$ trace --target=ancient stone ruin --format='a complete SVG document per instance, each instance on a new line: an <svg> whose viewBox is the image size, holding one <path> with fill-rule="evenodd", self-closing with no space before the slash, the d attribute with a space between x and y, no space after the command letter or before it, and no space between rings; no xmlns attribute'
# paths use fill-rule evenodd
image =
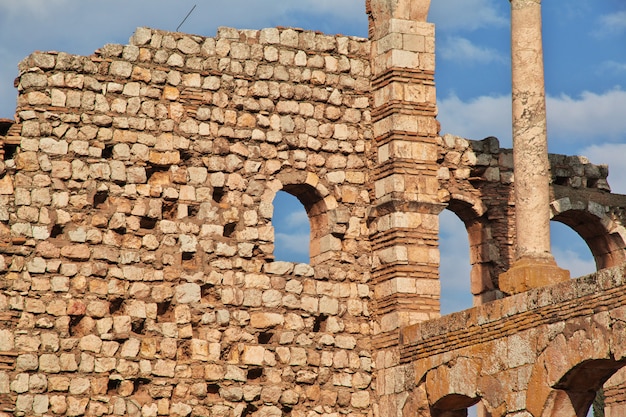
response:
<svg viewBox="0 0 626 417"><path fill-rule="evenodd" d="M364 39L285 28L243 30L220 28L215 38L138 28L127 45L106 45L90 56L36 52L19 64L17 118L0 120L2 151L0 173L0 412L8 416L213 416L217 417L464 416L467 408L479 402L479 415L519 417L584 416L599 389L603 387L607 417L626 416L626 376L618 370L626 363L625 196L610 193L607 168L577 156L550 155L547 199L552 219L567 224L585 240L594 255L599 272L581 278L502 290L499 277L515 262L516 227L512 149L502 149L495 137L476 141L439 133L434 80L434 26L426 21L428 0L369 0L370 36ZM439 318L438 214L447 207L465 223L471 248L471 290L477 307ZM273 200L279 189L296 196L307 210L311 226L310 264L274 261Z"/></svg>

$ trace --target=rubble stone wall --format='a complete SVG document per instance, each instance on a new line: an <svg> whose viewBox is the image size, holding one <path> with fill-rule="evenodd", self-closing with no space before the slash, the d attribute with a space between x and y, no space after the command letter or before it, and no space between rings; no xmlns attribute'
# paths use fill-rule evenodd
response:
<svg viewBox="0 0 626 417"><path fill-rule="evenodd" d="M10 228L0 261L3 276L0 309L12 316L1 325L0 351L7 352L8 363L0 375L0 395L8 396L6 407L21 415L246 415L256 411L263 415L303 415L319 405L321 413L348 412L356 416L371 413L372 362L369 339L372 329L368 280L371 261L365 221L369 202L368 173L370 166L369 43L362 39L285 29L246 31L222 28L215 39L139 28L128 45L107 45L90 58L58 53L34 53L20 64L18 109L21 143L13 159L7 160L3 218ZM312 224L311 264L273 262L273 198L282 189L298 197L307 210Z"/></svg>

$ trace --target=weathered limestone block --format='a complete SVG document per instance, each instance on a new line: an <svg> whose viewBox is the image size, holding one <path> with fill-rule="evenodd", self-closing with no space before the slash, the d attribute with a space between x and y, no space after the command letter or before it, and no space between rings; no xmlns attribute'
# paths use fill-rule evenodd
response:
<svg viewBox="0 0 626 417"><path fill-rule="evenodd" d="M252 313L250 317L250 325L255 328L268 328L283 324L284 322L284 318L281 314L273 313Z"/></svg>
<svg viewBox="0 0 626 417"><path fill-rule="evenodd" d="M133 67L131 63L124 61L113 61L110 66L110 74L117 77L124 78L129 78L131 75Z"/></svg>
<svg viewBox="0 0 626 417"><path fill-rule="evenodd" d="M94 352L95 353L99 353L102 347L103 342L98 336L94 335L88 335L81 338L79 344L80 349L84 351Z"/></svg>
<svg viewBox="0 0 626 417"><path fill-rule="evenodd" d="M176 287L175 293L174 297L177 303L184 304L199 302L201 297L201 289L199 285L194 283L187 283Z"/></svg>
<svg viewBox="0 0 626 417"><path fill-rule="evenodd" d="M88 246L83 244L79 244L75 245L68 245L61 248L61 256L65 257L71 260L80 261L85 261L90 259L91 252Z"/></svg>

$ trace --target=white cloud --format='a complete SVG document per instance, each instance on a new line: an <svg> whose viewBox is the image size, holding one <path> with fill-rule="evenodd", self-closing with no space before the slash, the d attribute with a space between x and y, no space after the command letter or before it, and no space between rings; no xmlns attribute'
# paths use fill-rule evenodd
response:
<svg viewBox="0 0 626 417"><path fill-rule="evenodd" d="M287 10L295 10L308 13L329 14L343 17L352 16L358 18L360 15L365 16L365 3L361 0L301 0L296 2L289 0L291 1L283 1Z"/></svg>
<svg viewBox="0 0 626 417"><path fill-rule="evenodd" d="M597 26L599 26L592 32L595 36L600 37L605 37L617 35L626 32L626 10L618 11L614 13L603 15L599 18Z"/></svg>
<svg viewBox="0 0 626 417"><path fill-rule="evenodd" d="M61 9L70 0L22 0L18 1L14 0L0 0L0 14L6 15L15 18L19 17L31 19L35 18L40 19L44 18L49 14Z"/></svg>
<svg viewBox="0 0 626 417"><path fill-rule="evenodd" d="M433 22L440 28L444 30L474 30L487 27L504 27L509 25L508 18L504 16L498 6L499 0L437 0L431 2L429 17L429 21ZM509 7L507 3L504 7Z"/></svg>
<svg viewBox="0 0 626 417"><path fill-rule="evenodd" d="M601 63L599 67L601 72L619 73L626 72L626 62L620 62L612 60L608 60Z"/></svg>
<svg viewBox="0 0 626 417"><path fill-rule="evenodd" d="M602 93L584 92L578 97L563 95L547 98L548 131L551 152L572 154L574 149L594 142L626 142L626 118L623 113L626 108L626 91L616 89ZM511 109L510 96L482 96L464 101L454 94L439 100L439 120L442 126L442 133L451 133L471 139L481 139L487 136L499 137L502 147L511 147Z"/></svg>
<svg viewBox="0 0 626 417"><path fill-rule="evenodd" d="M561 95L557 97L548 97L547 101L548 121L549 132L555 140L569 143L578 142L586 143L611 140L611 141L626 140L626 117L624 117L624 109L626 109L626 91L615 89L601 94L585 91L577 99L567 95Z"/></svg>
<svg viewBox="0 0 626 417"><path fill-rule="evenodd" d="M592 163L599 164L608 164L609 168L609 175L608 179L612 192L622 194L626 194L626 143L609 143L605 144L593 145L581 149L580 154L587 156Z"/></svg>
<svg viewBox="0 0 626 417"><path fill-rule="evenodd" d="M310 235L307 233L292 234L280 233L275 233L275 243L276 251L280 250L282 252L289 254L304 255L308 256L309 254Z"/></svg>
<svg viewBox="0 0 626 417"><path fill-rule="evenodd" d="M552 250L553 255L559 267L569 270L572 278L578 277L592 273L596 271L596 267L595 262L591 256L585 257L586 254L582 254L578 252L562 247L554 247Z"/></svg>
<svg viewBox="0 0 626 417"><path fill-rule="evenodd" d="M455 95L451 95L438 101L439 114L438 118L442 127L442 133L449 133L470 139L479 140L491 136L499 137L501 147L511 147L511 96L481 96L465 102Z"/></svg>
<svg viewBox="0 0 626 417"><path fill-rule="evenodd" d="M309 219L304 207L300 206L298 210L293 212L289 213L285 220L285 224L289 227L296 229L305 228L308 230L309 226Z"/></svg>
<svg viewBox="0 0 626 417"><path fill-rule="evenodd" d="M447 38L438 48L441 57L447 60L469 64L479 63L482 64L488 64L493 62L506 64L509 60L501 52L494 49L488 48L473 44L469 39L453 36Z"/></svg>

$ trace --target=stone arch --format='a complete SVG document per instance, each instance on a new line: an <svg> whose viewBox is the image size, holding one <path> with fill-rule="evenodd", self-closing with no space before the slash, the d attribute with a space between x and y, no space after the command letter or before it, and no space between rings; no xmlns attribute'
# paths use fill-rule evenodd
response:
<svg viewBox="0 0 626 417"><path fill-rule="evenodd" d="M462 412L468 408L479 402L481 398L478 394L478 385L481 369L481 362L467 357L459 357L452 361L441 365L428 371L423 379L428 397L428 401L430 405L432 417L452 417L463 416Z"/></svg>
<svg viewBox="0 0 626 417"><path fill-rule="evenodd" d="M401 400L401 416L406 417L432 417L426 391L425 383L418 384L413 390L402 394Z"/></svg>
<svg viewBox="0 0 626 417"><path fill-rule="evenodd" d="M497 286L494 284L496 275L495 266L499 260L499 253L496 245L491 240L491 233L490 224L484 216L487 212L487 208L481 199L475 196L457 193L451 193L447 209L455 213L464 224L467 232L470 249L470 262L471 266L470 279L471 292L475 297L475 306L495 299Z"/></svg>
<svg viewBox="0 0 626 417"><path fill-rule="evenodd" d="M568 226L579 234L589 247L595 260L597 270L618 265L626 261L626 228L622 225L617 223L608 215L610 208L593 201L580 199L574 200L567 196L551 202L552 212L552 219Z"/></svg>
<svg viewBox="0 0 626 417"><path fill-rule="evenodd" d="M274 191L282 190L296 197L303 205L307 213L310 224L310 261L312 265L332 255L333 251L341 250L341 241L332 233L335 229L336 211L338 204L336 200L321 182L318 176L310 172L286 170L276 176L281 185Z"/></svg>
<svg viewBox="0 0 626 417"><path fill-rule="evenodd" d="M568 416L585 417L596 393L611 376L626 364L626 356L622 347L624 326L621 322L612 323L608 312L600 312L593 316L578 318L565 323L565 330L552 340L548 344L539 356L533 368L526 393L526 408L534 417L557 417Z"/></svg>
<svg viewBox="0 0 626 417"><path fill-rule="evenodd" d="M626 364L622 362L609 359L598 359L585 361L577 365L564 375L555 385L546 402L542 417L553 417L570 416L585 417L598 391L609 378Z"/></svg>

